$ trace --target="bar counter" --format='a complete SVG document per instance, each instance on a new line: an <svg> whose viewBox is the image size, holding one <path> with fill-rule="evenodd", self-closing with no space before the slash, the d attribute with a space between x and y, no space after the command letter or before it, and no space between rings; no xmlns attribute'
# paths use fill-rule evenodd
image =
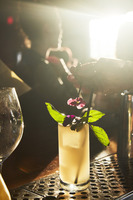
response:
<svg viewBox="0 0 133 200"><path fill-rule="evenodd" d="M17 148L9 157L4 163L3 165L3 169L2 173L5 181L9 189L13 189L35 180L39 179L52 173L53 173L58 170L59 165L58 164L58 141L57 130L54 126L54 128L48 128L47 133L37 140L37 138L32 136L32 139L30 133L29 136L25 135L23 136L22 140ZM109 135L110 139L110 144L108 147L104 147L97 139L93 134L90 134L90 156L91 162L95 162L94 161L115 153L117 152L117 127L112 128L112 131L109 126L109 131L107 127L106 131L111 135ZM33 131L32 134L34 134ZM52 131L55 130L54 132Z"/></svg>
<svg viewBox="0 0 133 200"><path fill-rule="evenodd" d="M12 195L12 200L38 200L51 199L49 200L56 199L84 199L93 200L100 199L98 200L115 199L120 199L118 198L124 199L122 197L133 190L133 160L129 160L128 163L122 162L118 160L117 153L112 153L112 149L115 151L116 150L113 141L110 146L107 150L104 150L94 158L90 165L90 184L87 190L79 192L74 192L72 191L68 192L64 190L60 187L59 179L58 162L58 155L39 173L33 173L25 175L21 175L21 179L20 174L15 177L11 181L8 176L8 183L10 187L11 197ZM13 172L12 177L14 173Z"/></svg>
<svg viewBox="0 0 133 200"><path fill-rule="evenodd" d="M96 138L91 135L91 145L93 141L95 143L91 147L91 154L90 177L90 185L88 189L84 191L80 192L69 192L65 191L60 187L59 180L58 149L57 151L51 147L57 147L57 141L50 138L48 144L48 140L44 142L45 149L47 153L47 157L43 157L44 154L42 154L39 152L35 154L29 154L28 152L26 157L21 152L23 144L21 144L18 148L5 162L3 168L3 176L6 183L10 191L13 200L26 200L55 199L87 199L92 200L98 199L102 200L107 199L116 199L129 192L133 190L133 180L132 182L133 174L133 163L131 159L127 162L123 161L119 161L117 154L117 144L118 128L116 125L113 129L109 128L110 145L107 147L103 147ZM37 144L33 149L40 151ZM18 159L20 154L21 153L21 159ZM29 149L28 148L25 144L25 148ZM40 157L36 156L40 154Z"/></svg>
<svg viewBox="0 0 133 200"><path fill-rule="evenodd" d="M90 187L85 191L77 193L69 193L60 188L59 181L58 146L58 136L57 123L52 122L52 126L50 123L51 121L51 117L47 115L43 108L44 104L44 100L39 100L37 93L29 92L29 93L21 97L20 101L23 113L25 125L24 134L20 143L17 148L4 163L2 174L5 181L12 195L12 200L18 200L57 199L102 199L100 200L109 199L114 199L132 190L132 181L127 179L127 184L125 178L125 177L132 178L132 163L126 163L124 170L120 167L124 165L120 163L117 157L117 144L119 139L120 127L121 126L118 115L111 112L107 115L98 121L98 125L106 131L110 140L110 145L106 148L100 143L92 132L90 132L90 157L91 161L90 172ZM128 176L124 176L124 172L129 173Z"/></svg>

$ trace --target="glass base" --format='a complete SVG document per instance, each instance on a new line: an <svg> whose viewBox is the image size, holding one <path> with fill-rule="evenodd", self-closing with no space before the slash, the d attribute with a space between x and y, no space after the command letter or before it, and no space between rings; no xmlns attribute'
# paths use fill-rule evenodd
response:
<svg viewBox="0 0 133 200"><path fill-rule="evenodd" d="M63 189L67 191L81 191L87 189L89 185L89 179L87 182L80 184L70 184L66 183L61 180L60 179L60 184Z"/></svg>

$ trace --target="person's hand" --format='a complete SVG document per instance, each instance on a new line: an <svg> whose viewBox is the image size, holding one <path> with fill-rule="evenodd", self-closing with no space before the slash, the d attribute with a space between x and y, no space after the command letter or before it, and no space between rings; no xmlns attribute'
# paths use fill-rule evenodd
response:
<svg viewBox="0 0 133 200"><path fill-rule="evenodd" d="M130 90L133 86L133 80L132 82L133 76L133 63L129 61L118 60L102 58L96 62L92 62L76 67L72 67L71 70L72 76L71 74L68 78L75 86L76 87L81 87L83 92L88 92L93 89L94 92L100 91L106 94L117 93L119 93L125 90Z"/></svg>

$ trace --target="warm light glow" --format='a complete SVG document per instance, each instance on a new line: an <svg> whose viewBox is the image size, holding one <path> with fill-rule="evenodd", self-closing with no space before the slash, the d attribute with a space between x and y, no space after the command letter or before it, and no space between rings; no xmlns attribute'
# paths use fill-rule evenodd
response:
<svg viewBox="0 0 133 200"><path fill-rule="evenodd" d="M14 22L14 20L12 16L9 16L7 19L7 23L8 25L12 25Z"/></svg>
<svg viewBox="0 0 133 200"><path fill-rule="evenodd" d="M90 56L94 58L107 57L114 58L115 56L116 41L117 39L118 30L122 22L122 18L120 17L109 17L111 18L96 19L91 21L90 24L90 40L91 44L90 45L91 49Z"/></svg>
<svg viewBox="0 0 133 200"><path fill-rule="evenodd" d="M116 50L116 43L119 29L122 24L129 21L133 21L133 12L131 12L124 15L107 17L101 18L92 19L90 22L89 28L90 34L90 57L95 58L97 59L101 57L116 58L115 52Z"/></svg>
<svg viewBox="0 0 133 200"><path fill-rule="evenodd" d="M31 42L28 37L25 37L24 42L24 43L27 48L31 48Z"/></svg>

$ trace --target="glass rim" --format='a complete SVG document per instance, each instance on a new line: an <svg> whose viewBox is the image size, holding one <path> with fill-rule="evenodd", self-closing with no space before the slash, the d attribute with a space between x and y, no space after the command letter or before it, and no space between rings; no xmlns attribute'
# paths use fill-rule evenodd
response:
<svg viewBox="0 0 133 200"><path fill-rule="evenodd" d="M17 90L16 89L15 87L10 87L6 86L8 87L3 86L5 87L0 87L0 90L13 89Z"/></svg>
<svg viewBox="0 0 133 200"><path fill-rule="evenodd" d="M15 87L0 87L0 91L1 93L6 92L11 92L12 90L12 92L17 94L17 92Z"/></svg>
<svg viewBox="0 0 133 200"><path fill-rule="evenodd" d="M66 125L68 126L62 126L64 125L58 122L58 126L59 125L65 128L66 127L70 127L70 124ZM89 127L89 124L87 123L83 123L83 126L88 125Z"/></svg>

